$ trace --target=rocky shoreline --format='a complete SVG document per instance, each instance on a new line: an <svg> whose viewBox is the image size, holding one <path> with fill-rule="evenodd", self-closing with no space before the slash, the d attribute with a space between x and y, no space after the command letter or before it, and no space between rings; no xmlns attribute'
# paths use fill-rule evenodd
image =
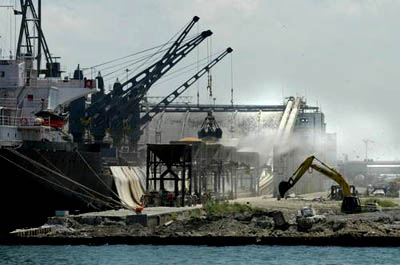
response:
<svg viewBox="0 0 400 265"><path fill-rule="evenodd" d="M78 218L68 217L54 217L49 219L47 232L23 237L15 236L7 238L2 244L44 245L77 245L130 244L177 245L194 245L227 246L255 244L256 245L285 245L342 246L400 246L400 209L396 207L379 212L345 215L339 213L332 208L320 209L319 215L305 217L289 210L277 210L255 209L245 205L236 212L218 213L203 210L192 216L181 218L173 217L162 225L151 227L145 227L138 223L128 224L116 219L104 219L100 222L89 224Z"/></svg>

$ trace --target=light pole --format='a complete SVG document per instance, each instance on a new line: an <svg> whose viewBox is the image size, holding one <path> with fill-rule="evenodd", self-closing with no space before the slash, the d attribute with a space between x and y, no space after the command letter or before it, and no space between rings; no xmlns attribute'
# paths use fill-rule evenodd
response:
<svg viewBox="0 0 400 265"><path fill-rule="evenodd" d="M129 71L131 70L127 69L125 70L126 72L126 76L128 82L129 79Z"/></svg>
<svg viewBox="0 0 400 265"><path fill-rule="evenodd" d="M374 141L369 139L363 139L363 141L365 144L365 161L368 161L368 144L370 143L374 143Z"/></svg>

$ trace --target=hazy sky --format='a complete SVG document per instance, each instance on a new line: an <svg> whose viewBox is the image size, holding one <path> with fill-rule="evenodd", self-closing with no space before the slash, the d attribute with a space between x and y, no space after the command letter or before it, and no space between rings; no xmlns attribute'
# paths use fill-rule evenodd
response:
<svg viewBox="0 0 400 265"><path fill-rule="evenodd" d="M199 31L210 29L214 32L212 39L212 51L216 52L231 46L234 50L233 60L234 104L278 104L282 102L282 96L305 95L310 105L320 105L326 116L328 132L336 132L338 136L339 158L346 152L351 158L365 158L365 146L361 139L370 139L375 141L368 146L371 157L377 159L400 159L400 141L399 92L400 0L274 0L108 0L55 0L47 1L43 0L43 27L52 53L61 57L67 72L71 72L78 63L85 67L158 45L168 40L195 15L200 16ZM227 57L214 71L214 96L217 103L230 104L231 57ZM183 77L174 81L163 83L149 90L151 95L161 95L171 91L184 81ZM201 102L207 103L205 81L199 83ZM198 53L194 51L191 56L180 63L176 68L195 62ZM207 42L199 50L200 59L207 55ZM197 89L196 84L186 95L195 96ZM0 0L0 5L11 1ZM198 32L195 26L193 33Z"/></svg>

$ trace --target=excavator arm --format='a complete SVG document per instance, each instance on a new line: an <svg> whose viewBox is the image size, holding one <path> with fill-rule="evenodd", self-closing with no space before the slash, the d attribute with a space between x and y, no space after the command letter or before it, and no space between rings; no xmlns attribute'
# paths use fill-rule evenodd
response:
<svg viewBox="0 0 400 265"><path fill-rule="evenodd" d="M286 192L290 189L299 181L306 171L310 168L314 169L322 174L338 183L343 190L344 198L342 205L342 211L346 213L355 213L361 211L361 206L358 197L352 196L349 184L348 184L346 179L338 172L333 168L313 156L310 156L305 160L288 180L280 182L278 187L279 191L279 195L283 198ZM321 165L313 163L316 159Z"/></svg>
<svg viewBox="0 0 400 265"><path fill-rule="evenodd" d="M313 162L315 158L314 156L310 156L303 162L288 180L289 181L284 181L280 182L278 188L280 197L283 198L286 192L294 186L301 178L304 174L309 169Z"/></svg>
<svg viewBox="0 0 400 265"><path fill-rule="evenodd" d="M317 171L338 183L339 185L342 189L344 197L348 197L352 195L351 192L349 184L346 181L344 177L337 172L333 170L332 172L332 169L328 170L317 165L314 164L310 166Z"/></svg>

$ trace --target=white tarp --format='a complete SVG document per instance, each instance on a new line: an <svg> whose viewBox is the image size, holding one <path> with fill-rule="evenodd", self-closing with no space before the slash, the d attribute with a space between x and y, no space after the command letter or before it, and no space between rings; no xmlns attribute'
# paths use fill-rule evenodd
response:
<svg viewBox="0 0 400 265"><path fill-rule="evenodd" d="M144 184L145 180L145 171L138 167L120 166L113 166L110 167L115 183L117 191L122 203L126 204L131 207L134 208L139 205L140 205L140 201L142 196L145 192Z"/></svg>

